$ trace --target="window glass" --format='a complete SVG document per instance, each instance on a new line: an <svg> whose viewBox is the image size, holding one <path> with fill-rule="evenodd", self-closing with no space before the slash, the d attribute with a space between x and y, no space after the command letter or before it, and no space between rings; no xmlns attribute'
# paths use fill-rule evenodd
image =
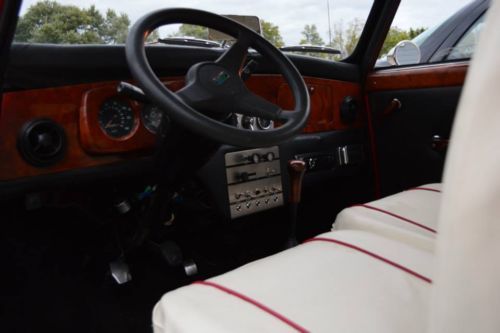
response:
<svg viewBox="0 0 500 333"><path fill-rule="evenodd" d="M480 33L484 25L484 14L466 33L453 48L451 48L449 53L446 58L448 60L457 60L471 58L477 43L478 43Z"/></svg>
<svg viewBox="0 0 500 333"><path fill-rule="evenodd" d="M296 1L284 0L220 0L216 1L208 0L139 0L24 0L15 40L19 42L69 44L123 44L131 25L141 16L151 11L171 7L185 7L206 10L222 15L257 16L260 20L260 33L277 47L287 47L286 51L332 60L340 60L350 55L356 46L374 0L300 0ZM212 33L204 27L183 24L162 27L149 36L148 42L153 43L157 42L196 46L219 47L230 44L221 34Z"/></svg>
<svg viewBox="0 0 500 333"><path fill-rule="evenodd" d="M402 0L395 18L377 61L376 67L392 67L396 66L422 64L470 58L472 54L484 21L483 15L478 11L474 9L479 7L483 1L459 0L453 0L437 2L433 0ZM451 36L460 36L461 30L468 28L462 23L467 21L474 22L459 40L453 41ZM446 47L447 43L452 43L450 47ZM427 10L433 7L432 11Z"/></svg>

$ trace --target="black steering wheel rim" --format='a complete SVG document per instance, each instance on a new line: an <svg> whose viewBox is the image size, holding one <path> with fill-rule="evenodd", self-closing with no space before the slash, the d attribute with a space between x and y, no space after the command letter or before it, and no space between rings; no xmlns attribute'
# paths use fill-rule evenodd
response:
<svg viewBox="0 0 500 333"><path fill-rule="evenodd" d="M260 35L248 28L230 19L205 11L182 8L157 10L140 18L132 27L128 35L126 45L126 56L132 75L137 81L139 85L158 107L166 111L171 118L194 132L220 142L245 147L257 147L275 145L285 141L300 133L305 126L310 112L310 102L306 84L297 69L288 58ZM177 94L167 89L155 74L148 61L144 45L145 39L150 32L163 25L180 23L192 24L212 28L247 42L249 46L256 50L263 56L274 62L290 87L295 101L295 107L290 114L287 110L279 113L278 117L283 116L286 121L281 127L264 131L251 131L235 127L218 121L199 112L188 104ZM204 64L200 63L192 67L199 66Z"/></svg>

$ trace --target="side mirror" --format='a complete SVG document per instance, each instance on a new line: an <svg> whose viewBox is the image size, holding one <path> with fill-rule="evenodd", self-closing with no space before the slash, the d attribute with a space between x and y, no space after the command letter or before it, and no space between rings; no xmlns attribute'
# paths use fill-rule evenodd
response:
<svg viewBox="0 0 500 333"><path fill-rule="evenodd" d="M387 60L389 64L394 66L399 65L407 65L416 64L420 63L421 57L421 53L418 45L413 42L408 40L404 40L399 42L396 46L389 51L387 55Z"/></svg>

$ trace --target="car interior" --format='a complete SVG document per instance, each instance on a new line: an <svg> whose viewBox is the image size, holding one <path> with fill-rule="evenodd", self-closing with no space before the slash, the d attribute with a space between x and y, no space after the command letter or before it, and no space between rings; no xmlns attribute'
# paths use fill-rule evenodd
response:
<svg viewBox="0 0 500 333"><path fill-rule="evenodd" d="M477 20L487 20L473 58L458 57L432 62L431 48L426 48L426 63L381 67L374 67L401 1L397 0L374 0L355 49L344 60L334 61L279 50L255 30L231 18L198 9L160 7L138 19L129 30L125 45L74 45L13 42L21 5L19 0L0 1L0 68L2 89L0 115L0 263L0 332L485 332L498 332L500 325L495 305L500 305L498 282L500 271L493 256L498 249L498 159L498 105L500 1L475 1L458 14L474 13L475 20L461 20L460 35L448 25L442 42L425 41L436 52L458 45ZM160 26L182 23L215 29L234 39L228 46L145 44L148 35Z"/></svg>

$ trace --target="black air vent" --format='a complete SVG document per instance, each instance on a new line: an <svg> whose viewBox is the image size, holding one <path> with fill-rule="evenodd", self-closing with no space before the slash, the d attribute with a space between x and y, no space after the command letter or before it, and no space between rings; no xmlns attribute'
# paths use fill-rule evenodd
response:
<svg viewBox="0 0 500 333"><path fill-rule="evenodd" d="M25 160L29 163L35 166L41 167L53 165L62 159L66 150L66 136L62 127L53 121L48 119L38 119L25 124L22 129L18 141L18 149Z"/></svg>

